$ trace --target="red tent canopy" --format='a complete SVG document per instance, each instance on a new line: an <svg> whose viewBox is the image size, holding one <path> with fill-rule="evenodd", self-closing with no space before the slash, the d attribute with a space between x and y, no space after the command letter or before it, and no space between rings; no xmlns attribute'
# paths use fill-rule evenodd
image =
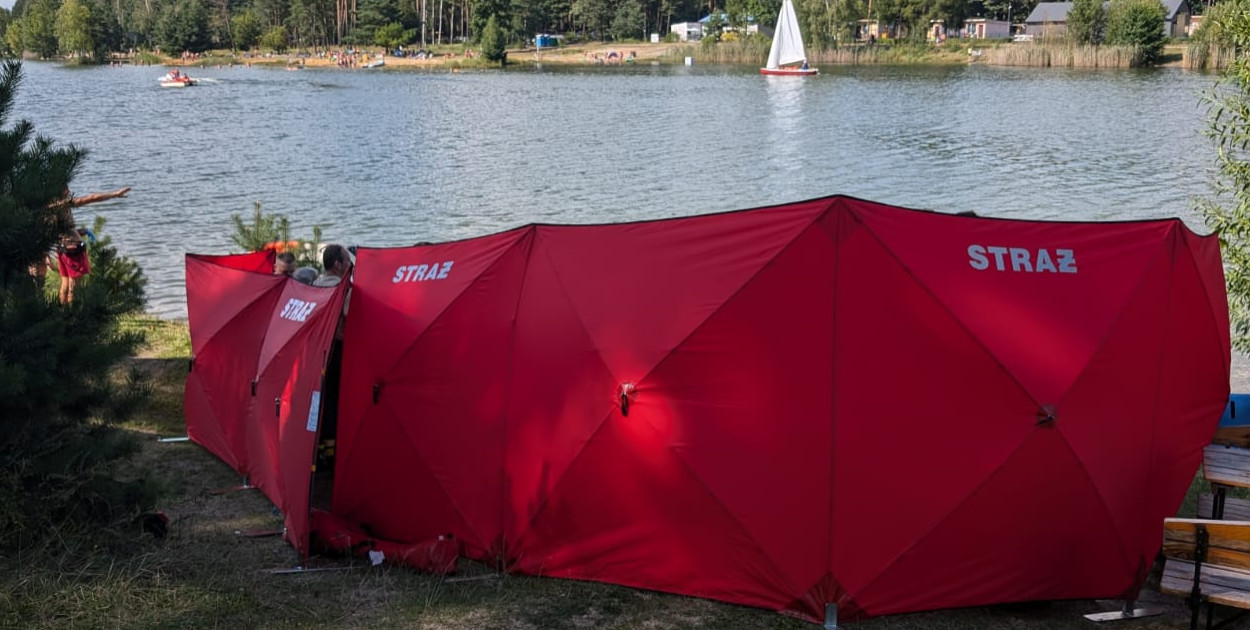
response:
<svg viewBox="0 0 1250 630"><path fill-rule="evenodd" d="M183 399L190 439L210 450L264 492L284 514L288 537L302 554L307 552L309 512L310 469L319 426L321 381L346 288L321 288L305 285L284 276L248 271L231 258L186 256L188 310L193 359Z"/></svg>
<svg viewBox="0 0 1250 630"><path fill-rule="evenodd" d="M277 253L271 249L266 251L252 252L240 254L208 255L197 254L193 255L200 261L213 263L222 266L237 269L262 273L269 273L273 271Z"/></svg>
<svg viewBox="0 0 1250 630"><path fill-rule="evenodd" d="M1096 224L1000 220L905 210L841 196L749 211L620 225L533 226L473 240L413 248L359 250L346 334L334 510L385 539L416 542L449 532L462 539L468 554L524 573L602 581L737 602L819 620L828 601L850 617L1011 601L1134 595L1160 546L1162 519L1176 511L1228 397L1229 330L1218 241L1194 235L1178 220Z"/></svg>

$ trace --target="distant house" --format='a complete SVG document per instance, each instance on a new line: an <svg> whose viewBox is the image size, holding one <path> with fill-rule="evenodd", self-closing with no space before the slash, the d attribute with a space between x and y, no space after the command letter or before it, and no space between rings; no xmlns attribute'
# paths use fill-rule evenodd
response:
<svg viewBox="0 0 1250 630"><path fill-rule="evenodd" d="M979 18L972 18L966 20L962 33L963 38L984 39L1007 38L1011 37L1011 25L1008 21Z"/></svg>
<svg viewBox="0 0 1250 630"><path fill-rule="evenodd" d="M703 24L699 22L684 22L671 25L670 29L672 33L676 34L679 40L684 42L701 40L703 33Z"/></svg>
<svg viewBox="0 0 1250 630"><path fill-rule="evenodd" d="M856 39L866 41L870 39L877 40L900 39L905 38L908 34L906 27L900 25L890 24L882 24L877 20L859 19L856 23L855 29ZM930 31L930 38L932 34Z"/></svg>
<svg viewBox="0 0 1250 630"><path fill-rule="evenodd" d="M959 29L946 28L943 20L932 20L926 35L927 40L940 42L948 38L984 39L999 38L1005 39L1011 37L1011 25L1007 21L982 18L974 18L965 20L965 25Z"/></svg>
<svg viewBox="0 0 1250 630"><path fill-rule="evenodd" d="M1073 2L1042 2L1037 4L1025 21L1026 33L1037 38L1056 38L1066 35L1067 17L1073 6ZM1189 32L1190 13L1186 0L1160 0L1165 9L1165 23L1163 29L1166 36L1173 37L1185 37ZM1110 2L1103 2L1104 11L1109 7Z"/></svg>
<svg viewBox="0 0 1250 630"><path fill-rule="evenodd" d="M1073 2L1039 2L1025 19L1026 34L1031 35L1035 38L1056 38L1066 36L1067 16L1073 6ZM1110 3L1104 3L1104 7Z"/></svg>
<svg viewBox="0 0 1250 630"><path fill-rule="evenodd" d="M856 40L861 40L878 39L881 33L880 24L877 20L862 19L857 21L855 29Z"/></svg>
<svg viewBox="0 0 1250 630"><path fill-rule="evenodd" d="M710 14L700 19L699 22L704 25L708 24L715 16L724 27L724 32L733 32L743 30L748 34L752 34L761 33L760 26L753 17L748 16L745 29L741 29L729 26L728 14L722 11ZM765 30L764 34L771 37L772 34L770 30Z"/></svg>
<svg viewBox="0 0 1250 630"><path fill-rule="evenodd" d="M957 29L950 29L945 26L944 20L939 19L930 21L930 26L926 34L926 40L940 43L950 37L960 37L962 33Z"/></svg>
<svg viewBox="0 0 1250 630"><path fill-rule="evenodd" d="M1186 32L1187 36L1193 36L1196 31L1200 28L1204 18L1204 15L1191 15L1189 19L1189 25Z"/></svg>
<svg viewBox="0 0 1250 630"><path fill-rule="evenodd" d="M1186 37L1189 33L1189 24L1192 19L1188 4L1185 0L1162 0L1166 10L1164 31L1170 37Z"/></svg>

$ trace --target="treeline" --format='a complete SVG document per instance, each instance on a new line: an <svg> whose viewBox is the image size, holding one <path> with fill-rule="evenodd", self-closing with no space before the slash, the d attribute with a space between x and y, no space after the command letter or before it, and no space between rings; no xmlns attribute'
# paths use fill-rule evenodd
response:
<svg viewBox="0 0 1250 630"><path fill-rule="evenodd" d="M60 56L91 62L103 62L112 51L157 50L165 54L223 49L234 51L263 49L281 52L344 46L428 46L478 42L492 16L509 45L523 43L538 33L564 34L568 39L640 40L652 33L668 34L672 23L698 20L711 14L713 36L724 27L740 27L755 21L767 27L774 24L781 0L17 0L11 12L0 14L3 41L11 53L27 52L44 58ZM971 16L1022 22L1039 0L794 0L804 30L814 46L829 47L853 40L858 20L872 19L922 38L931 20L942 19L948 27L959 27Z"/></svg>

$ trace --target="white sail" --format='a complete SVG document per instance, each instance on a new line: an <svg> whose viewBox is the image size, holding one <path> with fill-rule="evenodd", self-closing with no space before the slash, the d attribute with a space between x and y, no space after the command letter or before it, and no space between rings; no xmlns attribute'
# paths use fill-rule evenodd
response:
<svg viewBox="0 0 1250 630"><path fill-rule="evenodd" d="M783 0L770 50L767 66L768 69L776 69L781 66L800 63L806 60L805 49L796 14L791 0Z"/></svg>

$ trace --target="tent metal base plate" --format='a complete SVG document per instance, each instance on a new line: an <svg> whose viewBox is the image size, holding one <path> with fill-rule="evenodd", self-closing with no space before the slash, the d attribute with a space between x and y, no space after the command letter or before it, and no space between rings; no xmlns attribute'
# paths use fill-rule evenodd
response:
<svg viewBox="0 0 1250 630"><path fill-rule="evenodd" d="M316 572L339 571L345 571L353 568L350 566L340 566L336 567L315 567L311 568L305 567L298 567L283 569L268 569L263 571L272 575L279 575L296 574Z"/></svg>
<svg viewBox="0 0 1250 630"><path fill-rule="evenodd" d="M247 530L235 531L236 535L249 538L254 538L278 536L284 533L284 529L269 529L267 530Z"/></svg>
<svg viewBox="0 0 1250 630"><path fill-rule="evenodd" d="M490 574L486 574L470 576L461 576L446 578L444 581L448 583L475 581L494 579L499 579L503 577L501 574L494 573Z"/></svg>
<svg viewBox="0 0 1250 630"><path fill-rule="evenodd" d="M251 490L257 487L250 485L241 485L239 486L234 486L210 490L206 493L214 496L238 491Z"/></svg>
<svg viewBox="0 0 1250 630"><path fill-rule="evenodd" d="M1163 614L1163 609L1159 608L1134 608L1130 610L1123 610L1083 615L1086 619L1097 622L1102 622L1144 618Z"/></svg>

